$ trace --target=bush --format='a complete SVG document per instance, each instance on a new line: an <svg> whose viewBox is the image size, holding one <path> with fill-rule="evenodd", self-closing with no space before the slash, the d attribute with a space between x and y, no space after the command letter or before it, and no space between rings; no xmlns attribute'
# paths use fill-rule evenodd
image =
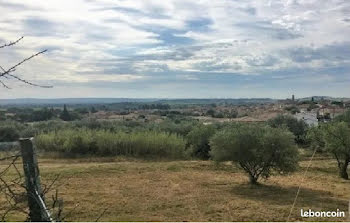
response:
<svg viewBox="0 0 350 223"><path fill-rule="evenodd" d="M310 145L314 145L330 153L334 156L337 161L339 172L340 177L344 179L349 179L347 171L348 167L350 163L350 128L348 124L344 122L331 122L326 124L320 125L319 127L315 127L310 131L308 135L312 140L313 143Z"/></svg>
<svg viewBox="0 0 350 223"><path fill-rule="evenodd" d="M208 126L202 125L198 127L193 129L187 136L187 141L190 153L191 156L196 157L202 159L207 159L211 156L209 154L210 149L209 140L215 132L215 130L214 126L210 125Z"/></svg>
<svg viewBox="0 0 350 223"><path fill-rule="evenodd" d="M288 115L278 115L278 116L269 120L268 119L268 123L271 127L278 128L286 128L293 133L295 137L295 141L299 144L304 144L306 141L306 135L308 127L308 126L303 120L299 120L292 116Z"/></svg>
<svg viewBox="0 0 350 223"><path fill-rule="evenodd" d="M182 136L186 136L190 131L198 125L198 121L191 120L185 119L179 120L175 120L175 121L167 119L159 123L150 123L147 127L147 128L152 130L170 133L177 134Z"/></svg>
<svg viewBox="0 0 350 223"><path fill-rule="evenodd" d="M11 126L1 126L0 129L0 142L10 142L15 141L19 139L19 133L17 129L15 127Z"/></svg>
<svg viewBox="0 0 350 223"><path fill-rule="evenodd" d="M278 171L278 173L285 173L296 170L298 158L297 148L295 147L292 133L286 130L280 129L275 129L267 126L255 125L241 125L233 128L232 127L221 131L215 134L210 141L211 149L210 153L215 161L231 161L235 162L245 171L249 174L250 181L252 184L256 184L260 176L267 178L271 175L272 170Z"/></svg>
<svg viewBox="0 0 350 223"><path fill-rule="evenodd" d="M127 133L119 131L114 133L109 131L99 130L77 129L75 130L69 129L67 130L61 130L44 134L38 135L35 140L37 148L42 151L62 153L68 155L74 155L78 154L83 155L89 154L90 155L109 156L122 155L135 157L174 158L184 158L185 150L185 141L182 137L172 134L149 131L148 132L144 131Z"/></svg>
<svg viewBox="0 0 350 223"><path fill-rule="evenodd" d="M335 121L342 122L340 121L346 122L349 126L350 124L350 110L347 110L346 112L342 114L335 117L334 120Z"/></svg>
<svg viewBox="0 0 350 223"><path fill-rule="evenodd" d="M289 107L285 107L285 110L290 112L292 114L300 113L300 111L298 107L294 106L287 106Z"/></svg>
<svg viewBox="0 0 350 223"><path fill-rule="evenodd" d="M312 103L308 106L307 111L310 111L314 109L319 108L319 106L313 103Z"/></svg>

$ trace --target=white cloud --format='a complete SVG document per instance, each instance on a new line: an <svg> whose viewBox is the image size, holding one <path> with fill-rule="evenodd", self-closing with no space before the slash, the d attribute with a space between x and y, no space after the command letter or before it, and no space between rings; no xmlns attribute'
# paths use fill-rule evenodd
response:
<svg viewBox="0 0 350 223"><path fill-rule="evenodd" d="M175 75L176 79L201 80L200 75L190 75L186 72L211 73L237 73L248 75L296 69L319 69L349 65L348 53L340 48L349 46L350 25L349 20L350 2L346 0L273 0L269 1L251 0L226 0L220 1L202 0L198 1L178 0L150 0L146 1L104 0L95 1L87 0L34 0L28 1L12 0L11 3L0 2L1 17L0 22L1 30L0 41L8 42L24 35L24 40L14 48L0 51L1 64L8 66L40 49L48 48L50 52L25 65L18 71L22 77L41 82L60 81L69 81L82 83L107 82L123 82L128 83L143 80L154 73L162 73L162 80L166 80L166 75ZM294 49L302 49L296 53Z"/></svg>

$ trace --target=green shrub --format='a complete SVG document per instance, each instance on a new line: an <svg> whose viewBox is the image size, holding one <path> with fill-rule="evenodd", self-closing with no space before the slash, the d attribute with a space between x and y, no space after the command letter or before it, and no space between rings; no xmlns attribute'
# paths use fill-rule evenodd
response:
<svg viewBox="0 0 350 223"><path fill-rule="evenodd" d="M348 167L350 163L350 128L347 122L331 122L320 125L318 127L314 127L309 131L308 136L312 141L311 145L317 148L317 149L321 149L332 154L336 160L338 164L339 172L340 177L344 179L349 179L349 176L347 172Z"/></svg>
<svg viewBox="0 0 350 223"><path fill-rule="evenodd" d="M285 110L290 112L292 114L300 113L300 109L296 106L295 105L291 106L285 107Z"/></svg>
<svg viewBox="0 0 350 223"><path fill-rule="evenodd" d="M279 115L274 118L268 120L268 124L272 127L277 128L286 128L293 133L295 137L295 141L299 144L304 144L306 141L306 135L308 127L308 126L305 121L296 119L296 118L290 115Z"/></svg>
<svg viewBox="0 0 350 223"><path fill-rule="evenodd" d="M342 114L335 117L334 120L335 121L342 122L340 121L346 122L349 126L350 124L350 110L347 110L346 112Z"/></svg>
<svg viewBox="0 0 350 223"><path fill-rule="evenodd" d="M175 158L184 158L185 154L185 140L178 135L152 131L144 131L125 133L127 132L113 132L102 130L76 129L67 129L38 135L35 140L36 145L39 150L50 152L56 152L63 153L67 155L72 154L79 154L83 155L87 154L103 156L109 156L122 155L136 157Z"/></svg>
<svg viewBox="0 0 350 223"><path fill-rule="evenodd" d="M202 125L195 128L187 135L187 141L191 156L196 157L202 159L207 159L210 157L209 153L210 149L209 140L212 135L214 135L215 131L215 127L211 125L205 126L206 125Z"/></svg>
<svg viewBox="0 0 350 223"><path fill-rule="evenodd" d="M19 132L18 131L15 127L11 126L1 126L0 129L0 142L9 142L18 140L19 136Z"/></svg>

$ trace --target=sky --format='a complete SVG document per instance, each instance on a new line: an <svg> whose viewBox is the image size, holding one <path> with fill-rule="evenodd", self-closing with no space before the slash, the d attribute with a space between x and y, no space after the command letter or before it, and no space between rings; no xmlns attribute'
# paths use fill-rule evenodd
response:
<svg viewBox="0 0 350 223"><path fill-rule="evenodd" d="M0 0L0 45L13 41L24 35L24 39L14 46L0 49L0 66L8 68L25 58L45 48L47 52L23 64L14 74L29 81L44 85L52 85L54 88L40 88L26 85L10 79L1 79L13 89L0 88L0 98L65 98L70 97L148 98L287 98L294 94L296 98L317 95L323 95L339 97L350 97L350 0L344 0L160 0L33 0L29 1L17 0Z"/></svg>

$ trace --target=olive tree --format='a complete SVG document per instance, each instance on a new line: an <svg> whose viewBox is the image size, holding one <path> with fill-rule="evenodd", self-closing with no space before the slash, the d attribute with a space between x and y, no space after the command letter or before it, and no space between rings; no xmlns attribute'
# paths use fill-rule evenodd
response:
<svg viewBox="0 0 350 223"><path fill-rule="evenodd" d="M250 124L252 125L244 125L228 128L217 133L213 136L210 143L211 147L211 155L215 161L231 161L237 164L249 175L250 182L255 185L260 177L268 178L272 173L272 171L282 174L296 170L298 162L298 152L294 142L294 137L292 133L284 129L278 129L260 125Z"/></svg>
<svg viewBox="0 0 350 223"><path fill-rule="evenodd" d="M274 118L268 120L268 124L272 127L277 128L281 128L285 127L295 135L295 141L300 144L301 144L305 143L305 139L308 127L305 121L296 119L296 118L290 115L279 115Z"/></svg>
<svg viewBox="0 0 350 223"><path fill-rule="evenodd" d="M350 129L349 125L345 122L331 122L312 129L308 135L312 141L312 145L315 145L321 148L330 153L334 156L337 161L339 172L340 177L344 179L349 179L347 171L350 161Z"/></svg>
<svg viewBox="0 0 350 223"><path fill-rule="evenodd" d="M196 157L202 159L207 159L210 157L209 153L210 149L209 140L215 132L215 127L211 125L201 125L195 128L194 128L190 131L186 137L187 139L187 147L189 147L189 150L191 154L191 156Z"/></svg>
<svg viewBox="0 0 350 223"><path fill-rule="evenodd" d="M350 110L348 110L342 114L335 117L334 120L337 121L343 121L349 124L350 124Z"/></svg>

